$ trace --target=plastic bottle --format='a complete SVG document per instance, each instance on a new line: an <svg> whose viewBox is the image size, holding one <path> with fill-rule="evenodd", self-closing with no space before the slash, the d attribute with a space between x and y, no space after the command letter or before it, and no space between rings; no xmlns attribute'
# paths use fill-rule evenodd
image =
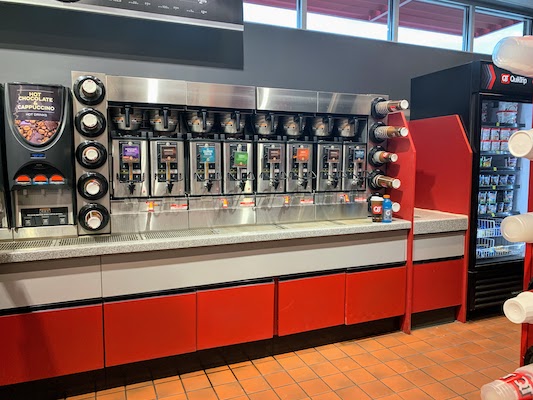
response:
<svg viewBox="0 0 533 400"><path fill-rule="evenodd" d="M382 222L385 223L390 223L392 222L393 206L392 202L390 198L390 195L384 195L383 198L383 211Z"/></svg>
<svg viewBox="0 0 533 400"><path fill-rule="evenodd" d="M495 46L492 54L492 58L495 65L499 67L510 71L516 74L533 77L533 36L525 36L521 37L508 37L501 40Z"/></svg>
<svg viewBox="0 0 533 400"><path fill-rule="evenodd" d="M374 195L370 198L371 206L372 218L372 222L381 222L382 220L383 204L383 198L379 196Z"/></svg>
<svg viewBox="0 0 533 400"><path fill-rule="evenodd" d="M512 373L482 386L481 391L481 400L514 400L531 399L531 395L533 394L533 365L527 365L516 370Z"/></svg>
<svg viewBox="0 0 533 400"><path fill-rule="evenodd" d="M517 324L526 323L533 323L533 292L527 291L521 293L515 297L507 300L504 304L503 309L506 317L512 322Z"/></svg>
<svg viewBox="0 0 533 400"><path fill-rule="evenodd" d="M502 235L505 239L511 242L524 242L533 243L533 213L526 213L524 214L510 216L506 217L502 222L500 227Z"/></svg>

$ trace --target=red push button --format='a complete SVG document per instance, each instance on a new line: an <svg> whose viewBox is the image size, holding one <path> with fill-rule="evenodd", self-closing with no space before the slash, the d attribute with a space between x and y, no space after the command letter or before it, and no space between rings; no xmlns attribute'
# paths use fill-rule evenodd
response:
<svg viewBox="0 0 533 400"><path fill-rule="evenodd" d="M55 174L56 175L52 175L50 179L50 183L57 184L61 184L65 183L65 179L63 176Z"/></svg>
<svg viewBox="0 0 533 400"><path fill-rule="evenodd" d="M31 183L31 179L29 176L25 175L20 175L14 180L19 184L29 184Z"/></svg>
<svg viewBox="0 0 533 400"><path fill-rule="evenodd" d="M39 174L40 175L36 175L33 179L33 182L36 184L46 184L48 183L48 179L45 175Z"/></svg>

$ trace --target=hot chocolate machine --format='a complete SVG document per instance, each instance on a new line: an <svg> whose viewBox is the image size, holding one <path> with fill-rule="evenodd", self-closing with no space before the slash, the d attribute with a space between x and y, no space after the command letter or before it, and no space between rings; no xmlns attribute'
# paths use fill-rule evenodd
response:
<svg viewBox="0 0 533 400"><path fill-rule="evenodd" d="M371 127L388 128L382 116L372 111L391 103L385 96L336 93L190 82L173 80L113 76L89 72L72 72L74 140L71 161L72 180L67 171L59 171L72 188L71 214L65 213L67 224L77 225L78 235L134 233L238 225L272 224L321 220L364 218L368 216L367 199L372 191L370 178L369 141ZM387 178L382 166L380 178Z"/></svg>

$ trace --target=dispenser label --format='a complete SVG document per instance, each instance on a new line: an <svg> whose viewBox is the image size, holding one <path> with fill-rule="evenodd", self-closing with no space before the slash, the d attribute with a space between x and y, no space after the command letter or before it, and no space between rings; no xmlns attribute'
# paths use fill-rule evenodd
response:
<svg viewBox="0 0 533 400"><path fill-rule="evenodd" d="M364 160L365 158L365 150L354 149L354 158L357 159Z"/></svg>
<svg viewBox="0 0 533 400"><path fill-rule="evenodd" d="M276 163L280 161L281 157L281 149L279 148L269 148L268 151L268 161L271 163Z"/></svg>
<svg viewBox="0 0 533 400"><path fill-rule="evenodd" d="M161 158L161 162L177 162L177 150L175 146L161 146L161 151L160 156Z"/></svg>
<svg viewBox="0 0 533 400"><path fill-rule="evenodd" d="M332 162L338 162L340 158L340 150L336 149L330 149L328 152L328 156L327 161L331 163Z"/></svg>
<svg viewBox="0 0 533 400"><path fill-rule="evenodd" d="M296 157L297 161L302 162L308 162L309 158L310 151L309 148L298 148L296 153Z"/></svg>
<svg viewBox="0 0 533 400"><path fill-rule="evenodd" d="M215 148L210 146L208 147L201 147L199 148L200 162L205 163L215 163L216 159L216 155Z"/></svg>
<svg viewBox="0 0 533 400"><path fill-rule="evenodd" d="M246 167L248 163L248 152L244 152L236 151L234 154L234 167Z"/></svg>
<svg viewBox="0 0 533 400"><path fill-rule="evenodd" d="M45 144L55 137L60 123L63 112L63 88L59 86L33 85L19 84L8 84L8 90L14 127L25 141L35 146L41 146Z"/></svg>
<svg viewBox="0 0 533 400"><path fill-rule="evenodd" d="M124 162L139 162L140 156L140 146L136 145L123 145L122 148L122 158Z"/></svg>

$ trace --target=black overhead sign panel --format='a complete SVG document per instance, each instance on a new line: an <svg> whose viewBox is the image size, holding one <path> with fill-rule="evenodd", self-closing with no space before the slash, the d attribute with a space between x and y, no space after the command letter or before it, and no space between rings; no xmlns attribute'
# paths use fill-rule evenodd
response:
<svg viewBox="0 0 533 400"><path fill-rule="evenodd" d="M53 7L64 9L92 12L137 18L141 18L206 26L226 29L243 30L243 0L237 0L0 0L2 2Z"/></svg>

